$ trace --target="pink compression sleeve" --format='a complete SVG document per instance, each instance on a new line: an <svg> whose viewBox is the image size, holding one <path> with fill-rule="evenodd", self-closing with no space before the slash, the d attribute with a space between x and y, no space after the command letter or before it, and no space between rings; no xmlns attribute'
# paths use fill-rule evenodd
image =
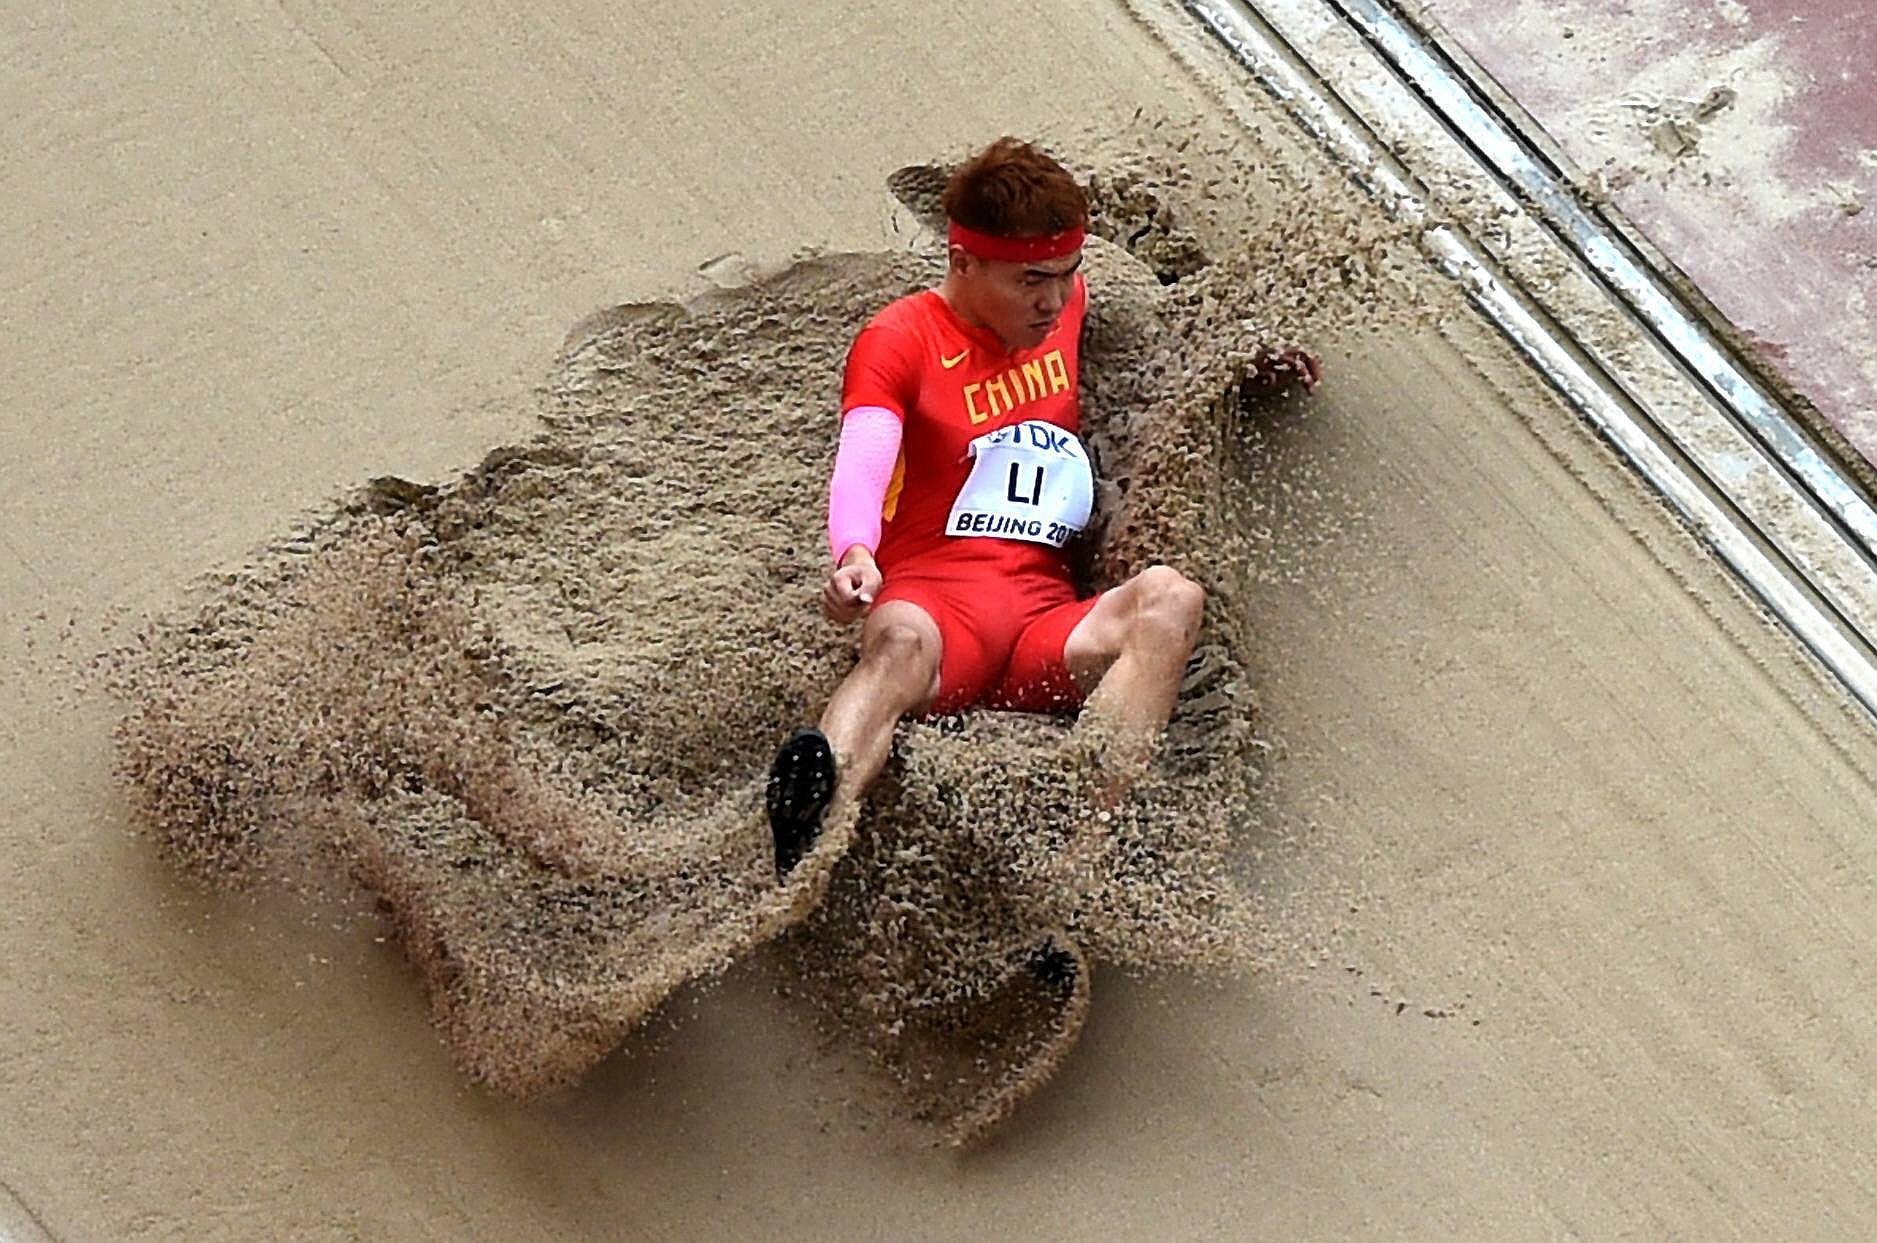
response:
<svg viewBox="0 0 1877 1243"><path fill-rule="evenodd" d="M829 494L829 545L836 562L855 545L863 546L871 553L877 550L881 536L882 513L885 496L898 459L902 436L902 420L890 410L877 406L858 406L845 413Z"/></svg>

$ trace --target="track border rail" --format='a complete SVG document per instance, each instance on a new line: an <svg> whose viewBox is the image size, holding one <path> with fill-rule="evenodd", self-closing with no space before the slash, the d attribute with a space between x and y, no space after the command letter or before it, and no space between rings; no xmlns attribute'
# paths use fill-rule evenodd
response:
<svg viewBox="0 0 1877 1243"><path fill-rule="evenodd" d="M1853 616L1873 601L1833 598L1845 586L1821 575L1786 548L1780 533L1757 524L1735 494L1732 468L1704 469L1697 458L1531 291L1520 286L1470 237L1452 223L1439 222L1420 181L1306 55L1245 0L1179 0L1237 62L1395 218L1426 225L1420 240L1429 257L1566 401L1605 439L1870 713L1877 718L1877 637L1862 631ZM1770 466L1789 495L1824 522L1861 575L1877 574L1877 509L1821 452L1630 245L1586 213L1562 175L1453 69L1443 53L1377 0L1314 0L1328 8L1412 94L1428 119L1545 227L1553 242L1595 274L1599 290L1672 359L1681 375L1748 438L1756 466Z"/></svg>
<svg viewBox="0 0 1877 1243"><path fill-rule="evenodd" d="M1877 507L1825 456L1799 424L1761 388L1735 354L1685 304L1638 250L1582 204L1567 178L1555 163L1488 101L1463 67L1386 0L1327 0L1498 178L1534 209L1564 245L1581 258L1662 344L1836 522L1867 559L1877 558Z"/></svg>

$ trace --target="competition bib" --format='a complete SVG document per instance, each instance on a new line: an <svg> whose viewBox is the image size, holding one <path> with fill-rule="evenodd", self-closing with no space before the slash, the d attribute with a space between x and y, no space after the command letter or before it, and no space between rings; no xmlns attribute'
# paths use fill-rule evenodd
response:
<svg viewBox="0 0 1877 1243"><path fill-rule="evenodd" d="M1061 548L1088 523L1093 503L1093 478L1086 453L1075 434L1042 420L1028 420L973 439L966 452L975 460L968 478L957 496L946 525L946 535L961 537L995 537L1024 540Z"/></svg>

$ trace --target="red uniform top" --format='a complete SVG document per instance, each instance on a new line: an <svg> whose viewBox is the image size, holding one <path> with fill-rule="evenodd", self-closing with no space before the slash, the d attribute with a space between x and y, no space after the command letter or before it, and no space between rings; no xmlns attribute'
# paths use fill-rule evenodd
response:
<svg viewBox="0 0 1877 1243"><path fill-rule="evenodd" d="M935 289L898 299L881 311L862 329L848 355L841 410L877 405L898 415L904 423L900 455L884 501L882 535L876 558L884 576L915 562L919 572L945 575L1002 574L1039 570L1053 577L1066 574L1066 555L1047 541L947 534L948 519L959 520L955 505L972 471L971 443L1003 428L1037 421L1079 435L1079 342L1087 306L1086 280L1080 275L1052 332L1036 347L1009 353L995 333L966 324ZM1017 492L1032 485L1012 473L1010 487Z"/></svg>

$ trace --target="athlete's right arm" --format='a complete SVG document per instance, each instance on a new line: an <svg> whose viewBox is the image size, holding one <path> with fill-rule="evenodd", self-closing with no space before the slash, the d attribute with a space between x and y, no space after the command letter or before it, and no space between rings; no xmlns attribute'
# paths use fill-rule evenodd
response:
<svg viewBox="0 0 1877 1243"><path fill-rule="evenodd" d="M899 455L902 437L901 417L881 406L863 405L845 411L829 493L829 544L835 563L840 565L851 548L862 547L871 555L880 543L884 502Z"/></svg>
<svg viewBox="0 0 1877 1243"><path fill-rule="evenodd" d="M900 458L904 419L917 395L916 351L906 334L876 320L861 332L849 354L843 384L841 437L829 491L828 544L836 565L823 591L824 612L837 621L849 621L870 605L882 579L872 557L880 544L886 495Z"/></svg>

